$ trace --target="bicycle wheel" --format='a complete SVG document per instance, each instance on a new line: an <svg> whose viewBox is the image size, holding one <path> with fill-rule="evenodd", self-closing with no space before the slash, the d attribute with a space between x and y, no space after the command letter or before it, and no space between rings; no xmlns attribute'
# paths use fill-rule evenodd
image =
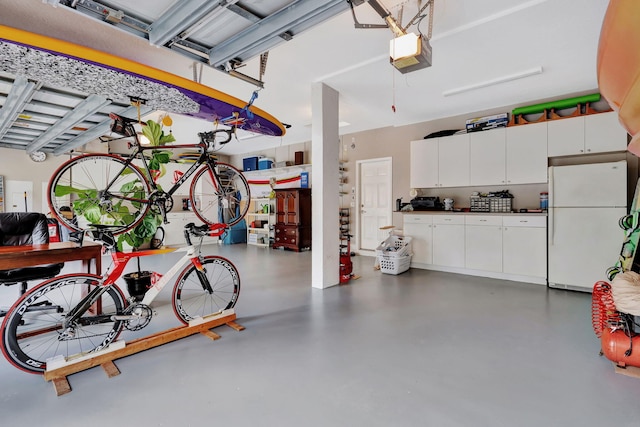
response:
<svg viewBox="0 0 640 427"><path fill-rule="evenodd" d="M174 312L183 323L188 324L189 320L218 312L235 307L240 291L240 279L238 271L230 261L222 257L216 256L207 256L200 259L206 277L212 290L210 294L205 288L201 281L196 268L193 264L186 267L181 273L173 289L172 300Z"/></svg>
<svg viewBox="0 0 640 427"><path fill-rule="evenodd" d="M89 274L73 274L50 279L33 288L21 297L9 310L2 324L2 352L10 363L22 370L32 373L43 373L46 369L48 359L61 355L68 359L70 356L86 354L103 348L117 338L123 327L123 322L109 319L113 314L122 313L125 306L125 299L120 289L112 285L89 310L73 325L66 329L63 328L63 321L66 315L91 289L100 284L101 277Z"/></svg>
<svg viewBox="0 0 640 427"><path fill-rule="evenodd" d="M149 201L150 188L147 180L141 171L131 164L125 167L125 160L118 156L102 154L88 154L71 159L59 167L50 181L48 191L48 201L51 212L63 224L70 229L77 231L85 229L91 224L121 226L113 230L114 236L129 231L139 223L149 210Z"/></svg>
<svg viewBox="0 0 640 427"><path fill-rule="evenodd" d="M223 163L216 163L216 172L219 182L219 186L214 179L212 172L208 166L199 169L195 174L190 187L190 197L195 214L199 219L208 224L222 223L231 226L239 222L246 214L249 208L250 194L249 186L243 174L233 166Z"/></svg>

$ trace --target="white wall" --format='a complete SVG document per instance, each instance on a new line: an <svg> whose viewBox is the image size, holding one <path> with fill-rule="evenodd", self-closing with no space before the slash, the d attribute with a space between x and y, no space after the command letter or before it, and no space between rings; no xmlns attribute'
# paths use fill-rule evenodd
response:
<svg viewBox="0 0 640 427"><path fill-rule="evenodd" d="M42 201L45 196L42 191L43 183L48 183L50 178L59 166L69 158L69 155L54 156L49 154L45 161L41 163L36 163L30 160L29 156L22 150L4 148L0 148L0 173L4 178L5 181L25 181L32 182L33 193L31 198L33 202L33 207L29 206L29 210L39 212L48 213L48 206L43 206ZM6 193L5 198L8 203L12 203L10 197Z"/></svg>

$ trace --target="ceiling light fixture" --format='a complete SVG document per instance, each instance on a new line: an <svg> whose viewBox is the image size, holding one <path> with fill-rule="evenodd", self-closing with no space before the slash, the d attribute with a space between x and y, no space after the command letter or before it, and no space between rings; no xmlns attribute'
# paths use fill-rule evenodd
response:
<svg viewBox="0 0 640 427"><path fill-rule="evenodd" d="M26 150L29 154L39 150L48 143L67 131L90 115L94 114L98 111L111 103L111 101L99 95L92 94L80 103L75 109L70 111L36 139L27 146Z"/></svg>
<svg viewBox="0 0 640 427"><path fill-rule="evenodd" d="M390 41L390 61L392 65L402 73L405 73L432 66L432 50L428 39L421 35L419 36L414 33L409 33L395 38Z"/></svg>
<svg viewBox="0 0 640 427"><path fill-rule="evenodd" d="M13 123L32 95L35 88L35 84L28 81L24 76L18 76L14 81L13 85L0 111L0 138L2 138Z"/></svg>
<svg viewBox="0 0 640 427"><path fill-rule="evenodd" d="M469 85L447 90L442 92L442 96L449 96L482 88L491 86L511 81L535 75L543 73L543 66L538 66L536 67L511 74L502 76L494 79L484 81Z"/></svg>
<svg viewBox="0 0 640 427"><path fill-rule="evenodd" d="M432 34L434 7L435 0L428 0L406 26L402 27L400 22L402 13L402 8L397 21L388 9L377 0L348 0L351 9L355 27L364 29L377 28L389 28L395 34L395 38L390 41L390 63L403 74L432 66L432 49L429 41ZM366 1L377 12L387 25L373 24L360 24L356 17L354 7L359 5ZM420 23L428 16L429 22L428 32L426 36L419 30ZM406 30L413 25L418 29L419 35ZM429 7L428 15L423 12Z"/></svg>

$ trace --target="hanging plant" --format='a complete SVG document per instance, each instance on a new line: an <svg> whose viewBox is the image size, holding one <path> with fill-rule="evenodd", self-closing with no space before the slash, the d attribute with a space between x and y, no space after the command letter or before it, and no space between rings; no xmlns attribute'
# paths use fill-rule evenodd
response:
<svg viewBox="0 0 640 427"><path fill-rule="evenodd" d="M161 124L151 119L144 123L143 122L142 131L143 135L148 139L151 146L159 147L176 140L170 130L166 135L163 129L163 126L172 126L172 119L166 114L161 120ZM152 174L150 178L155 182L166 173L166 167L163 166L170 161L172 155L172 151L155 149L151 153L151 157L149 163L149 168Z"/></svg>

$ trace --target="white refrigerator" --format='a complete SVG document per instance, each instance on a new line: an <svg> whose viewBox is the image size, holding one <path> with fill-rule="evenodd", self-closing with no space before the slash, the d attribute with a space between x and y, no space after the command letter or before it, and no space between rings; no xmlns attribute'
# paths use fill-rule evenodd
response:
<svg viewBox="0 0 640 427"><path fill-rule="evenodd" d="M627 213L627 161L617 162L549 167L548 275L549 287L591 292L596 281L606 280L606 270L616 263L624 237L624 232L618 225L619 219Z"/></svg>

